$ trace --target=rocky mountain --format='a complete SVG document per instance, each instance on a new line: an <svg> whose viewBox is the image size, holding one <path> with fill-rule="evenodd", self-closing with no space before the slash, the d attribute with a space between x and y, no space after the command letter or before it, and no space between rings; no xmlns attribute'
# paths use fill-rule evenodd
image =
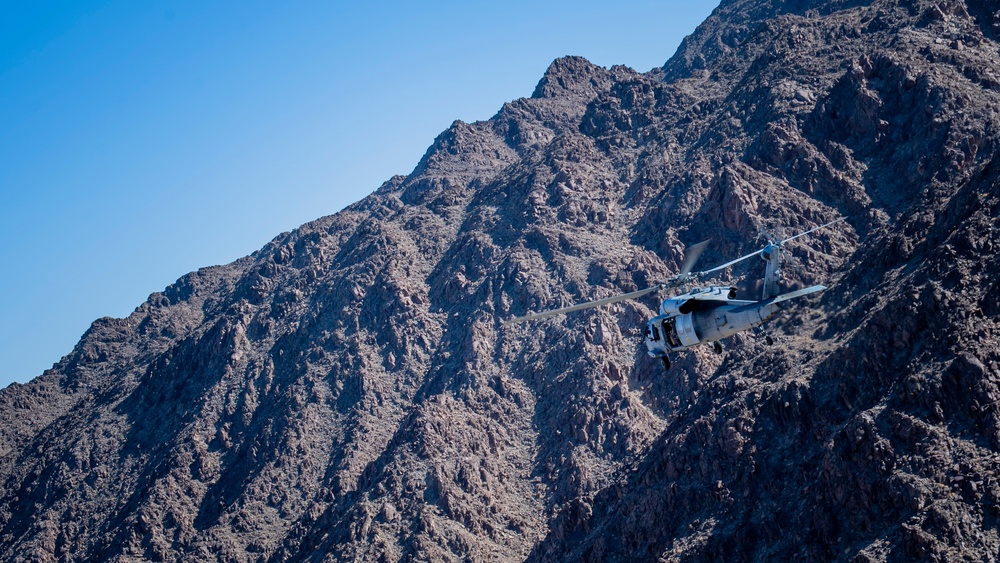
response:
<svg viewBox="0 0 1000 563"><path fill-rule="evenodd" d="M1000 263L1000 163L1000 11L988 0L725 0L660 70L602 69L574 56L554 61L531 97L508 103L488 122L456 123L436 139L411 175L394 177L358 204L279 236L249 258L188 274L122 319L98 319L68 356L34 381L0 390L0 558L7 561L160 560L291 561L346 560L993 561L1000 550ZM788 235L843 216L847 221L788 244L785 287L823 282L829 290L790 307L768 326L777 345L750 334L732 338L722 356L706 348L678 355L670 372L646 356L640 331L657 306L656 296L525 324L503 325L514 315L645 288L676 273L688 244L711 238L699 266L715 265L758 248L762 228ZM727 275L747 298L758 295L762 263L750 259Z"/></svg>

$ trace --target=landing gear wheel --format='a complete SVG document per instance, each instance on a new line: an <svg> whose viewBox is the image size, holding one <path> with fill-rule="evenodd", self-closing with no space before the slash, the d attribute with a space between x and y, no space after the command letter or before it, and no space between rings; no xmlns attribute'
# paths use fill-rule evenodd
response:
<svg viewBox="0 0 1000 563"><path fill-rule="evenodd" d="M669 358L666 356L662 356L661 359L665 371L669 371L671 364Z"/></svg>
<svg viewBox="0 0 1000 563"><path fill-rule="evenodd" d="M722 354L724 350L723 346L720 342L716 341L712 343L713 345L713 350L714 350L716 354Z"/></svg>
<svg viewBox="0 0 1000 563"><path fill-rule="evenodd" d="M765 341L768 346L770 346L774 344L774 340L773 339L770 335L766 335L765 337Z"/></svg>

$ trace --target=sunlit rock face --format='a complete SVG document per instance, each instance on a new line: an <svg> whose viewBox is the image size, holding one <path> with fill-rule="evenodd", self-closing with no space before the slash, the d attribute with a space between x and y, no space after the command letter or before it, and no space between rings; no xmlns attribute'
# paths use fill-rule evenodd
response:
<svg viewBox="0 0 1000 563"><path fill-rule="evenodd" d="M99 319L59 365L27 384L0 391L0 558L13 561L158 560L628 560L707 561L836 560L991 560L1000 550L1000 409L998 328L1000 168L996 161L1000 102L1000 15L988 1L732 1L725 1L662 68L643 74L621 66L605 70L574 56L554 61L531 97L508 102L490 121L455 124L436 139L410 176L392 178L366 199L277 238L250 257L187 275L122 319ZM788 306L769 327L775 346L750 333L732 338L722 356L707 347L675 355L670 372L645 356L640 329L658 306L655 297L509 327L502 321L533 311L642 289L677 272L686 244L712 240L699 265L708 267L754 250L764 231L788 236L843 216L847 221L786 245L783 288L825 283L827 292ZM720 280L737 285L742 299L759 297L763 263L749 259Z"/></svg>

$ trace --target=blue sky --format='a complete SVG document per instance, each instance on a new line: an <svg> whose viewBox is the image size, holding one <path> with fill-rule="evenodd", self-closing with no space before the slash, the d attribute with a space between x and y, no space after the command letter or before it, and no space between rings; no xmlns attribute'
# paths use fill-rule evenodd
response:
<svg viewBox="0 0 1000 563"><path fill-rule="evenodd" d="M69 352L93 320L102 316L125 317L151 294L198 267L226 263L255 251L276 235L361 199L392 175L409 173L437 134L456 120L472 121L490 118L504 102L530 95L549 63L561 55L580 55L603 67L621 63L643 71L662 65L718 1L508 1L490 6L463 2L265 2L261 1L0 1L0 300L0 387L34 378Z"/></svg>

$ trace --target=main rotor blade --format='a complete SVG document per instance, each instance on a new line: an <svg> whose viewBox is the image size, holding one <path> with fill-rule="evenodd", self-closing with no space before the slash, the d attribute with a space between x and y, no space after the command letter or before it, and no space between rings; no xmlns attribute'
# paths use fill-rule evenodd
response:
<svg viewBox="0 0 1000 563"><path fill-rule="evenodd" d="M711 269L699 272L698 273L699 276L703 276L707 274L721 270L747 259L757 255L761 252L761 248L751 253L721 265Z"/></svg>
<svg viewBox="0 0 1000 563"><path fill-rule="evenodd" d="M679 274L683 275L690 272L700 256L707 247L709 240L705 240L688 247L685 252L685 256Z"/></svg>
<svg viewBox="0 0 1000 563"><path fill-rule="evenodd" d="M839 222L847 220L845 216L838 219L816 227L807 231L798 234L783 240L778 243L780 245L799 237L806 235L813 232L824 228Z"/></svg>
<svg viewBox="0 0 1000 563"><path fill-rule="evenodd" d="M721 265L706 271L699 272L697 275L701 276L721 270L759 254L764 249L759 249L751 253ZM819 226L780 241L775 245L780 246L789 241L845 220L847 219L844 217Z"/></svg>
<svg viewBox="0 0 1000 563"><path fill-rule="evenodd" d="M576 311L583 310L627 300L636 299L660 289L660 285L629 293L589 302L579 304L559 309L527 315L506 321L504 325L508 325L524 321L539 319Z"/></svg>

